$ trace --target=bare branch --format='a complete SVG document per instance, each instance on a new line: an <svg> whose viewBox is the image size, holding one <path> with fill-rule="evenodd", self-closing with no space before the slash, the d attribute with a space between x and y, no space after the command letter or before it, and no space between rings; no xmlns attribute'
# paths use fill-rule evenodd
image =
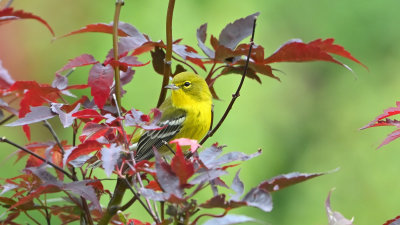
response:
<svg viewBox="0 0 400 225"><path fill-rule="evenodd" d="M60 167L49 161L40 156L35 153L24 147L20 146L17 144L9 140L5 137L1 137L3 138L0 138L0 142L4 142L9 144L31 155L52 166L53 167L57 170L61 172L66 175L66 176L72 180L74 180L73 176L66 171Z"/></svg>
<svg viewBox="0 0 400 225"><path fill-rule="evenodd" d="M198 74L194 67L192 66L188 63L183 60L181 60L177 58L174 56L172 56L173 59L179 62L184 64L190 68L191 68L191 69L194 73Z"/></svg>
<svg viewBox="0 0 400 225"><path fill-rule="evenodd" d="M171 67L172 51L172 21L173 13L175 2L175 0L169 0L166 23L166 40L167 44L166 51L166 55L164 61L164 73L162 85L157 105L157 109L163 103L166 97L166 93L167 91L164 87L167 85L169 80Z"/></svg>
<svg viewBox="0 0 400 225"><path fill-rule="evenodd" d="M252 34L250 41L250 45L249 50L247 57L246 63L244 69L241 80L236 91L232 96L231 102L229 104L225 112L217 124L200 142L200 144L202 144L217 131L224 121L232 108L232 107L236 100L240 95L240 91L244 82L248 68L250 58L252 49L254 45L254 38L256 23L257 17L254 18Z"/></svg>
<svg viewBox="0 0 400 225"><path fill-rule="evenodd" d="M143 201L141 200L139 196L140 196L132 187L129 182L128 179L124 178L126 184L129 189L138 200L140 203L145 209L153 219L156 223L160 223L159 218L157 218L151 207L147 207Z"/></svg>
<svg viewBox="0 0 400 225"><path fill-rule="evenodd" d="M1 121L0 120L0 125L2 125L7 122L15 116L16 115L12 114L11 115L7 117Z"/></svg>
<svg viewBox="0 0 400 225"><path fill-rule="evenodd" d="M118 47L118 28L120 12L122 5L123 7L124 1L122 0L117 0L116 3L114 18L113 23L113 46L114 60L119 60ZM120 108L121 106L121 96L120 89L121 91L120 76L120 70L119 65L118 65L114 67L115 79L115 91L117 98L117 104Z"/></svg>
<svg viewBox="0 0 400 225"><path fill-rule="evenodd" d="M46 120L44 120L44 124L43 125L49 130L56 142L60 149L62 153L63 156L65 152L65 151L56 133L49 122Z"/></svg>

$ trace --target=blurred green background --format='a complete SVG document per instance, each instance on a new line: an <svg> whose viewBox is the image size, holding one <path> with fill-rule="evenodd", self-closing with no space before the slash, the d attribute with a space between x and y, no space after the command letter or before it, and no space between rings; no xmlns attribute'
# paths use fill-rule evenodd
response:
<svg viewBox="0 0 400 225"><path fill-rule="evenodd" d="M257 22L255 42L264 46L266 56L270 55L282 44L292 38L299 38L306 42L320 38L332 37L369 68L369 72L357 64L344 59L339 59L353 68L354 74L336 64L320 62L296 64L292 63L276 64L272 66L285 72L277 74L283 82L264 77L262 86L251 80L246 80L241 95L228 118L214 137L208 140L206 146L216 142L228 145L227 151L241 151L252 154L259 148L263 149L263 155L241 165L241 175L247 191L261 181L279 174L296 171L305 172L319 172L341 167L338 172L320 177L288 188L273 194L274 208L270 214L253 208L232 210L232 213L248 215L271 224L312 224L317 225L328 224L324 206L324 202L330 189L336 187L331 200L333 209L341 212L347 218L354 216L356 224L379 224L400 214L400 181L397 176L399 168L400 141L396 141L379 150L375 149L393 128L378 128L362 131L358 129L373 119L385 109L393 106L400 97L397 90L400 83L400 43L400 31L398 27L400 2L393 0L371 1L353 0L306 0L300 1L214 0L177 0L175 8L173 27L174 38L183 38L183 43L196 46L196 28L208 21L208 34L219 35L220 30L228 23L258 11L261 13ZM0 26L0 59L13 77L18 80L27 79L47 83L51 82L55 72L65 64L67 60L84 53L92 54L99 60L103 60L112 43L111 35L102 34L82 34L51 42L51 35L39 22L26 20ZM20 0L14 2L13 7L37 14L49 22L58 36L92 23L111 22L114 12L114 1L36 1ZM132 24L155 40L165 39L165 17L168 1L142 0L133 1L127 0L122 10L121 20ZM133 82L127 86L128 93L122 101L126 108L134 107L147 113L156 103L162 78L153 72L151 66L137 68ZM226 76L217 81L216 89L223 100L215 102L216 119L223 113L239 80L239 76ZM14 165L7 157L14 149L3 144L0 152L1 156L0 177L10 177L19 174L23 164ZM21 144L26 143L20 128L0 127L0 133ZM76 71L71 77L70 83L86 82L88 67ZM36 125L32 140L47 140L50 134L40 125ZM131 210L133 217L149 220L138 206ZM70 139L70 132L60 135L65 139ZM233 177L226 177L227 183L231 183ZM233 168L231 174L235 173L238 168ZM148 55L140 58L147 61ZM59 122L52 120L54 126Z"/></svg>

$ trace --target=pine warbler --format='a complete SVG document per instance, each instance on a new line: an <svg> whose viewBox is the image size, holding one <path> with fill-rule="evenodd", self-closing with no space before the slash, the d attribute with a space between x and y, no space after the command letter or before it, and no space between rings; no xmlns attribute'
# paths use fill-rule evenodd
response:
<svg viewBox="0 0 400 225"><path fill-rule="evenodd" d="M205 136L210 129L212 117L212 99L210 91L205 80L198 75L191 72L183 72L176 75L173 79L171 84L166 86L165 88L171 89L172 93L170 97L165 100L159 109L163 113L158 126L166 126L160 130L153 130L144 132L140 137L137 144L137 149L135 158L137 161L151 159L154 155L153 146L162 154L168 154L169 150L165 144L172 140L180 138L185 138L199 140ZM187 149L182 150L187 151Z"/></svg>

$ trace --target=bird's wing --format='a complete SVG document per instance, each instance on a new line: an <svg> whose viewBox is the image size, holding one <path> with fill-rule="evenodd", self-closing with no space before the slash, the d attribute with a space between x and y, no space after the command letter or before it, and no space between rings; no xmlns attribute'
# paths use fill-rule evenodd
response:
<svg viewBox="0 0 400 225"><path fill-rule="evenodd" d="M135 158L137 161L146 160L152 158L154 155L153 147L158 149L165 144L163 143L169 142L181 129L184 122L186 118L186 113L181 113L172 118L168 119L164 121L160 121L159 126L166 126L160 130L153 130L147 131L140 137Z"/></svg>

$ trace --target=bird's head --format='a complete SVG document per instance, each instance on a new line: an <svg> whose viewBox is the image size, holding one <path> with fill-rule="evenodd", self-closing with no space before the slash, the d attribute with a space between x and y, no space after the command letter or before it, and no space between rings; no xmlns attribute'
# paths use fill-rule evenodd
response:
<svg viewBox="0 0 400 225"><path fill-rule="evenodd" d="M210 91L208 86L204 79L198 75L194 73L190 72L183 72L176 75L173 79L170 85L164 87L172 90L172 96L174 104L185 104L206 103L211 103L211 99L212 99Z"/></svg>

